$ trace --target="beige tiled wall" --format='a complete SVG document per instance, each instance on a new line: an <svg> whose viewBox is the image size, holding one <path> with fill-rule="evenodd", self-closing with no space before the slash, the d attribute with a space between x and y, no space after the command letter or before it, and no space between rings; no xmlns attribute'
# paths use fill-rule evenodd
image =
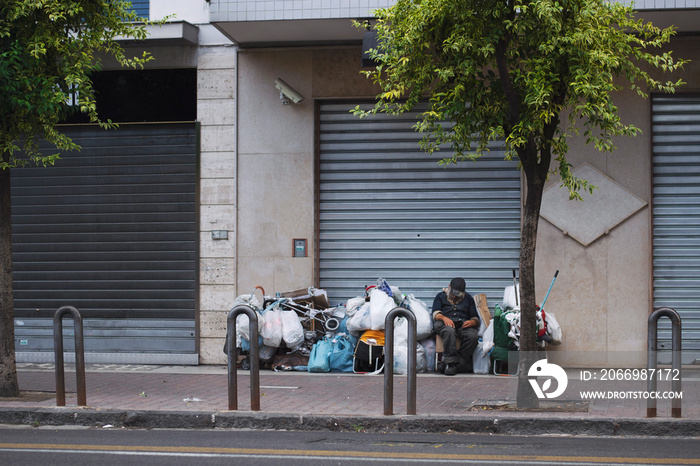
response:
<svg viewBox="0 0 700 466"><path fill-rule="evenodd" d="M226 328L226 318L235 297L236 265L236 176L236 48L232 47L201 48L197 63L198 89L198 119L201 125L200 194L200 296L199 304L200 362L204 364L224 364L225 360L222 350ZM216 230L226 231L228 239L213 239L211 233Z"/></svg>

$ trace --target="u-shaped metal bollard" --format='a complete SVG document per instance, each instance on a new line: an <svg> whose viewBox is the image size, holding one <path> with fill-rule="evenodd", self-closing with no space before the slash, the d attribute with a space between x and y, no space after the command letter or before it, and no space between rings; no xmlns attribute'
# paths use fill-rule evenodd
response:
<svg viewBox="0 0 700 466"><path fill-rule="evenodd" d="M86 388L82 318L78 310L72 306L63 306L57 310L54 316L54 340L55 362L56 396L56 402L57 406L65 406L65 382L63 348L63 332L62 319L65 314L70 314L73 318L74 324L75 357L77 386L78 406L86 406Z"/></svg>
<svg viewBox="0 0 700 466"><path fill-rule="evenodd" d="M393 415L393 369L394 353L393 346L394 338L393 334L394 326L394 319L399 316L403 316L407 318L408 322L408 337L407 341L408 349L407 372L408 383L407 384L407 414L412 415L416 415L416 346L417 342L416 333L416 318L412 311L401 307L397 307L388 313L385 319L385 351L384 380L384 415Z"/></svg>
<svg viewBox="0 0 700 466"><path fill-rule="evenodd" d="M229 410L238 410L237 395L237 369L236 367L238 350L236 346L236 319L238 315L244 313L249 317L250 352L249 351L251 386L251 411L260 411L259 357L258 340L258 315L250 306L244 305L238 305L231 310L227 318L227 327L228 337L227 344L228 366L228 398Z"/></svg>
<svg viewBox="0 0 700 466"><path fill-rule="evenodd" d="M648 356L647 369L650 370L652 375L647 379L647 392L652 393L656 392L657 382L656 372L657 364L657 355L658 319L664 316L671 318L672 328L672 369L673 373L672 388L672 392L679 393L682 391L681 359L681 318L676 310L666 307L662 307L654 310L649 317L648 322ZM656 417L657 411L656 405L657 401L655 397L650 396L647 400L647 417ZM680 419L682 410L681 405L681 399L676 397L672 399L672 417ZM678 379L674 378L677 373Z"/></svg>

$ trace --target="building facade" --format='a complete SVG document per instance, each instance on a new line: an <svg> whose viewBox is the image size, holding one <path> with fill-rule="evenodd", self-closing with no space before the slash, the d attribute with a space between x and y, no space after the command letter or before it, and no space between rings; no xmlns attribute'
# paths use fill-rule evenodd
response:
<svg viewBox="0 0 700 466"><path fill-rule="evenodd" d="M92 358L106 361L223 364L223 346L227 315L235 297L261 286L270 294L314 286L326 289L333 305L359 295L379 277L428 302L454 276L463 276L471 293L486 293L492 310L517 269L522 198L520 175L515 165L502 160L497 143L487 158L467 167L443 168L417 148L420 137L411 130L416 117L359 119L351 114L353 107L370 105L377 91L361 73L363 31L350 22L371 20L371 10L392 5L389 0L319 1L151 0L147 6L151 20L177 13L144 44L126 44L129 51L148 50L156 57L147 70L195 72L194 94L196 115L186 121L167 121L166 128L144 125L174 114L142 117L137 126L149 135L179 129L192 134L193 168L182 169L194 178L193 215L179 222L191 224L195 242L184 260L195 268L180 287L192 292L156 310L143 303L123 304L131 311L109 312L109 302L94 317L112 329L114 344ZM573 206L553 180L545 195L539 233L536 269L538 301L542 300L555 270L560 272L546 306L563 326L564 342L557 350L572 354L572 364L607 365L607 353L632 352L638 364L646 363L647 319L653 307L670 306L681 311L686 364L700 358L700 308L697 304L700 275L700 85L697 17L699 4L649 1L638 6L641 14L659 26L676 25L680 32L670 45L675 55L693 60L681 74L687 85L678 94L641 99L626 90L615 97L623 120L643 129L635 139L620 139L613 154L600 153L576 139L571 141L569 159L578 173L600 187L593 197ZM56 306L51 304L28 302L18 321L18 360L31 360L45 356L27 328L37 319L29 309ZM182 344L172 345L170 334L158 334L159 321L174 326ZM174 292L165 286L144 300L167 300ZM276 87L280 79L302 99L295 102ZM133 325L115 325L120 313L133 319ZM667 345L670 326L662 325L662 344ZM172 259L155 254L148 261L166 263ZM142 341L162 341L153 347ZM43 333L39 323L33 335Z"/></svg>

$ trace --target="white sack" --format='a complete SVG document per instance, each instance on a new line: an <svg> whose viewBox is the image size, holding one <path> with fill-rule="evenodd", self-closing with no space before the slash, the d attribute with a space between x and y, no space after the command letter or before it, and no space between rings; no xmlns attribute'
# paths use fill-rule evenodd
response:
<svg viewBox="0 0 700 466"><path fill-rule="evenodd" d="M236 345L239 349L241 346L241 338L250 341L249 328L249 319L247 315L243 313L238 315L236 319ZM245 294L237 297L233 303L232 309L240 305L246 305L252 307L256 312L261 310L260 302L254 294ZM262 326L262 317L258 312L258 332L260 333Z"/></svg>
<svg viewBox="0 0 700 466"><path fill-rule="evenodd" d="M408 321L403 317L398 317L394 330L394 357L393 370L394 374L398 374L402 375L407 373L408 359ZM427 371L427 362L425 349L420 343L416 343L416 373L423 373Z"/></svg>
<svg viewBox="0 0 700 466"><path fill-rule="evenodd" d="M283 337L282 324L282 318L281 313L283 312L276 307L265 312L262 317L263 323L261 334L265 346L276 348L280 346Z"/></svg>
<svg viewBox="0 0 700 466"><path fill-rule="evenodd" d="M338 306L332 310L332 316L341 320L345 318L347 314L346 312L346 308L344 305L340 305Z"/></svg>
<svg viewBox="0 0 700 466"><path fill-rule="evenodd" d="M375 330L383 330L385 327L385 319L387 315L396 305L392 297L388 296L385 292L377 288L372 288L369 292L370 299L369 303L370 319L370 329Z"/></svg>
<svg viewBox="0 0 700 466"><path fill-rule="evenodd" d="M510 325L510 329L507 335L514 340L515 345L519 347L520 325L520 311L514 311L510 312L506 312L502 315Z"/></svg>
<svg viewBox="0 0 700 466"><path fill-rule="evenodd" d="M426 358L426 372L435 372L435 338L430 337L419 341L419 342L424 349Z"/></svg>
<svg viewBox="0 0 700 466"><path fill-rule="evenodd" d="M400 304L403 299L403 294L398 287L394 286L390 286L390 289L392 293L392 297L394 301L397 306L400 305Z"/></svg>
<svg viewBox="0 0 700 466"><path fill-rule="evenodd" d="M473 372L476 374L488 374L490 370L490 357L488 353L484 353L483 348L484 342L480 340L473 354Z"/></svg>
<svg viewBox="0 0 700 466"><path fill-rule="evenodd" d="M479 313L479 324L478 335L479 337L483 337L487 327L484 320Z"/></svg>
<svg viewBox="0 0 700 466"><path fill-rule="evenodd" d="M407 297L408 308L413 312L416 318L416 332L418 340L422 340L433 334L432 319L429 309L425 303L410 293Z"/></svg>
<svg viewBox="0 0 700 466"><path fill-rule="evenodd" d="M346 316L353 316L365 303L365 299L362 297L355 297L357 298L352 298L347 301L346 306Z"/></svg>
<svg viewBox="0 0 700 466"><path fill-rule="evenodd" d="M504 291L504 296L502 306L503 310L512 309L519 309L519 305L521 301L520 298L520 288L519 284L517 288L518 296L518 303L516 304L515 286L510 286L506 287Z"/></svg>
<svg viewBox="0 0 700 466"><path fill-rule="evenodd" d="M561 327L553 314L545 311L545 320L547 324L548 333L552 337L553 341L550 343L553 345L558 345L562 343L562 331Z"/></svg>
<svg viewBox="0 0 700 466"><path fill-rule="evenodd" d="M249 326L250 321L249 317L245 314L239 314L236 319L236 346L241 349L241 344L242 338L250 342L250 331L249 333L250 324ZM258 332L260 332L261 319L259 315L258 324Z"/></svg>
<svg viewBox="0 0 700 466"><path fill-rule="evenodd" d="M365 303L346 321L346 326L349 332L362 332L370 328L370 307L369 303Z"/></svg>
<svg viewBox="0 0 700 466"><path fill-rule="evenodd" d="M495 345L494 340L494 320L492 319L489 324L483 336L483 340L482 351L484 355L487 355Z"/></svg>
<svg viewBox="0 0 700 466"><path fill-rule="evenodd" d="M293 349L301 345L304 341L304 329L296 312L292 311L281 311L282 335L283 340L288 348Z"/></svg>
<svg viewBox="0 0 700 466"><path fill-rule="evenodd" d="M242 295L237 297L234 301L232 309L239 305L247 305L251 307L255 310L261 310L261 306L260 302L254 294L248 294Z"/></svg>

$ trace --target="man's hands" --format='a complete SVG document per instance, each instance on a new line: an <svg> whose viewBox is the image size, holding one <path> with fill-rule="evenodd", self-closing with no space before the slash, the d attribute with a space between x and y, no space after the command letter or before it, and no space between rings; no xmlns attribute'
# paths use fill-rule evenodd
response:
<svg viewBox="0 0 700 466"><path fill-rule="evenodd" d="M471 319L463 323L462 329L463 328L466 328L478 326L478 321L475 319Z"/></svg>
<svg viewBox="0 0 700 466"><path fill-rule="evenodd" d="M441 320L447 326L453 328L455 327L454 321L447 317L442 314L438 314L436 317L437 320ZM478 325L478 321L475 319L471 319L464 322L461 328L465 328L474 327Z"/></svg>

